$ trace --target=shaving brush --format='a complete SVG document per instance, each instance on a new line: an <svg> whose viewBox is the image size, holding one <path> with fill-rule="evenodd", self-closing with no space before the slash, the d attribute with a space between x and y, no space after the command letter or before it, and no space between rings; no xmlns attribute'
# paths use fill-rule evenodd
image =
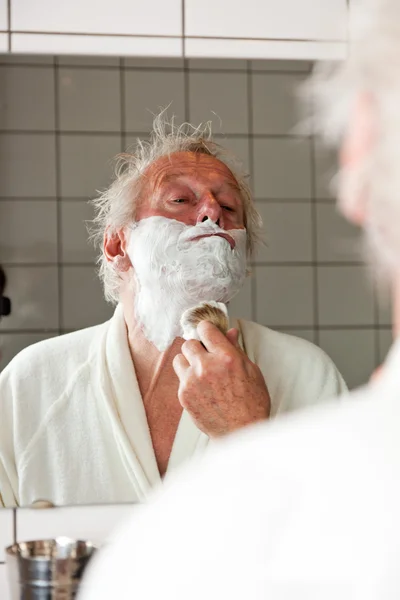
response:
<svg viewBox="0 0 400 600"><path fill-rule="evenodd" d="M182 315L180 322L183 332L183 338L187 340L191 339L200 340L199 336L197 332L197 327L200 322L204 320L214 324L225 336L229 328L228 312L225 304L218 302L211 301L199 304L185 311Z"/></svg>

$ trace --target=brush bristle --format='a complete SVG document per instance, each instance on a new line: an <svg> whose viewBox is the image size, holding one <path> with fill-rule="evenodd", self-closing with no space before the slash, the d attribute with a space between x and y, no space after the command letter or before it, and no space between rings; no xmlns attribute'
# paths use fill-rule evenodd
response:
<svg viewBox="0 0 400 600"><path fill-rule="evenodd" d="M214 324L225 336L229 328L229 321L226 307L224 304L215 302L209 302L200 304L184 312L180 321L183 332L183 338L187 340L190 339L199 339L197 332L197 327L200 322L204 320Z"/></svg>

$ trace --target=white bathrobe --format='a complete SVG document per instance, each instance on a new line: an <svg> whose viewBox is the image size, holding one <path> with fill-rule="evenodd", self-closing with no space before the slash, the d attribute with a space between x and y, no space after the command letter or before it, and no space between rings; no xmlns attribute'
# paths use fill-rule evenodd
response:
<svg viewBox="0 0 400 600"><path fill-rule="evenodd" d="M37 499L47 499L58 505L144 501L151 489L161 482L142 401L129 350L123 311L120 305L111 320L101 325L41 342L22 351L0 375L0 502L7 506L28 505ZM240 330L242 346L250 359L258 365L263 373L271 396L272 416L318 403L345 390L345 384L331 360L318 348L303 340L273 331L251 322L239 321L231 324ZM184 411L176 434L168 467L167 475L187 459L204 450L210 440L194 424L188 414Z"/></svg>
<svg viewBox="0 0 400 600"><path fill-rule="evenodd" d="M176 480L172 476L162 492L145 506L132 508L132 516L90 566L79 600L137 599L143 600L226 600L400 600L400 339L391 351L380 379L350 395L343 404L331 403L243 431L222 441L189 469L182 469Z"/></svg>

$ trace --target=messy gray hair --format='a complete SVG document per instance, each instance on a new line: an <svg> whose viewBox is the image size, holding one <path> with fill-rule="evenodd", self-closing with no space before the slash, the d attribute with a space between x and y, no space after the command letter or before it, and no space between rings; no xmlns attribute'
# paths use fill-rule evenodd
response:
<svg viewBox="0 0 400 600"><path fill-rule="evenodd" d="M211 121L195 127L188 123L177 126L174 119L168 120L163 110L155 119L149 142L138 139L135 149L130 153L123 153L116 157L115 179L110 186L92 201L95 208L95 217L90 226L91 236L99 250L98 260L99 274L103 284L106 299L114 303L118 302L121 279L117 270L105 258L103 250L103 241L106 230L110 235L134 222L136 204L143 187L145 173L149 166L160 158L178 152L189 152L202 153L217 158L229 168L238 183L244 209L244 221L247 232L248 254L252 254L261 235L262 220L253 203L247 175L240 162L234 155L212 140Z"/></svg>
<svg viewBox="0 0 400 600"><path fill-rule="evenodd" d="M375 112L376 140L368 158L352 177L350 184L356 190L367 190L368 220L365 226L368 257L377 269L374 274L384 281L400 266L400 65L400 0L354 0L350 20L350 46L348 59L343 63L317 65L306 89L311 94L313 103L312 129L330 145L340 146L348 128L357 99L362 95L368 97ZM347 176L344 170L337 179Z"/></svg>

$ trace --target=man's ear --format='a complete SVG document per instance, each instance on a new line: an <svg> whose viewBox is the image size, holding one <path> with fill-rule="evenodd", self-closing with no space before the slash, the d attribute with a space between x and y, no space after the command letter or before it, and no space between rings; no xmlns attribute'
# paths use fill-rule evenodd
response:
<svg viewBox="0 0 400 600"><path fill-rule="evenodd" d="M366 94L362 94L356 99L350 118L346 134L341 148L339 157L341 172L339 187L339 206L344 215L355 224L362 226L366 220L367 202L367 191L364 186L364 174L368 168L368 164L376 139L376 118L375 107L371 97Z"/></svg>
<svg viewBox="0 0 400 600"><path fill-rule="evenodd" d="M112 263L116 270L121 271L127 271L132 265L126 250L127 246L127 240L125 231L122 229L115 232L111 232L107 229L104 236L103 248L104 254L108 262Z"/></svg>

